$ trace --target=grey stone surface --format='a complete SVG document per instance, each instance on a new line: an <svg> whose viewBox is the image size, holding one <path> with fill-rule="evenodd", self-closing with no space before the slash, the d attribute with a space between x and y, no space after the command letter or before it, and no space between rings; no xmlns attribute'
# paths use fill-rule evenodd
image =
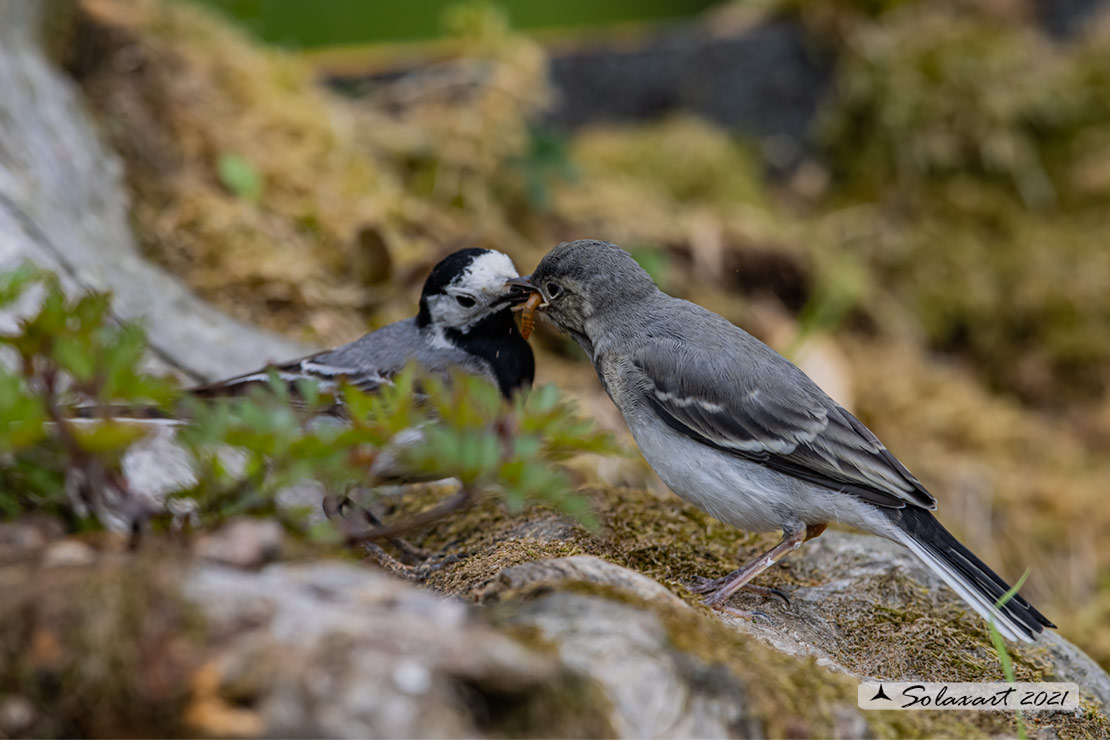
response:
<svg viewBox="0 0 1110 740"><path fill-rule="evenodd" d="M607 698L608 723L618 737L716 737L759 736L759 725L747 716L744 687L729 672L674 649L659 615L618 599L553 590L538 598L510 604L498 622L517 628L526 627L555 649L534 650L492 629L463 603L442 598L376 571L338 563L269 566L256 574L208 565L193 567L184 585L186 594L204 613L210 629L229 646L218 658L221 684L235 685L251 663L271 661L280 654L280 670L268 671L264 684L256 688L261 735L304 733L315 735L426 737L482 734L472 721L472 710L460 705L454 684L461 680L486 692L518 696L551 683L559 675L581 675L597 685ZM667 590L646 577L592 557L528 564L538 577L573 580L582 577L657 599Z"/></svg>
<svg viewBox="0 0 1110 740"><path fill-rule="evenodd" d="M832 79L835 59L815 46L799 22L773 21L753 24L736 32L723 31L709 23L698 22L659 32L640 44L608 44L557 54L552 58L552 81L560 96L550 118L556 126L572 128L603 120L649 120L677 110L689 111L757 138L771 140L789 149L772 158L772 165L792 165L806 147L816 110Z"/></svg>
<svg viewBox="0 0 1110 740"><path fill-rule="evenodd" d="M1034 0L1033 4L1038 21L1045 32L1060 40L1069 40L1079 36L1098 21L1100 14L1106 14L1110 8L1110 3L1105 0Z"/></svg>
<svg viewBox="0 0 1110 740"><path fill-rule="evenodd" d="M556 591L524 604L513 616L512 622L537 628L545 639L555 644L560 659L568 666L597 680L604 688L614 707L611 722L619 738L692 737L705 738L759 736L758 727L748 716L745 692L735 677L671 648L665 626L654 612L599 596Z"/></svg>
<svg viewBox="0 0 1110 740"><path fill-rule="evenodd" d="M226 523L215 531L201 536L196 544L195 552L204 559L241 568L255 568L277 559L281 555L284 543L284 531L278 521L267 519L239 518Z"/></svg>
<svg viewBox="0 0 1110 740"><path fill-rule="evenodd" d="M105 148L72 83L45 56L40 42L39 27L55 4L31 0L4 0L0 5L0 153L0 271L27 260L58 273L68 291L109 290L114 293L113 313L121 319L142 321L148 329L154 368L172 369L193 380L208 380L301 354L304 348L281 338L248 328L198 299L179 282L142 258L127 225L127 201L121 182L122 165L116 156ZM11 324L11 316L0 318L0 329Z"/></svg>
<svg viewBox="0 0 1110 740"><path fill-rule="evenodd" d="M129 586L142 589L135 577L163 583L168 575L204 628L193 628L181 721L189 733L208 736L451 737L582 734L624 737L759 737L767 735L750 682L767 680L767 667L723 664L676 643L677 630L708 628L712 615L699 616L667 588L644 575L589 555L522 563L503 570L490 589L500 595L488 608L441 596L367 566L336 561L269 564L258 570L198 560L152 560L131 571ZM928 581L927 576L868 536L832 536L808 565L830 569L834 577L806 592L798 588L789 610L774 614L771 624L721 617L725 625L798 659L798 671L818 685L840 673L850 679L863 676L839 660L833 644L844 637L831 632L823 612L845 607L844 600L875 600L876 583ZM1077 682L1090 697L1105 700L1107 676L1065 640L1049 638L1046 655L1059 680ZM93 558L58 558L48 570L61 583L119 574L123 558L144 558L100 549ZM846 699L830 707L827 696L812 710L832 719L825 731L836 737L867 737L871 720ZM45 572L13 551L0 561L4 584L20 583L15 575ZM88 608L79 589L53 591L51 613ZM18 695L3 718L10 729L28 722ZM1031 727L1031 737L1054 737L1052 722ZM803 691L797 711L805 716L805 689L776 684L774 692ZM37 648L27 644L16 660L34 660ZM47 548L57 551L79 543L57 538ZM29 539L7 528L4 533L21 542ZM594 718L588 725L574 725L584 715ZM26 546L41 549L40 536ZM28 578L19 589L34 589Z"/></svg>
<svg viewBox="0 0 1110 740"><path fill-rule="evenodd" d="M135 420L135 424L142 426L147 434L129 448L123 459L123 471L133 492L152 501L161 502L166 494L195 484L196 478L191 466L189 453L176 442L177 425L157 420ZM85 423L97 423L91 420Z"/></svg>
<svg viewBox="0 0 1110 740"><path fill-rule="evenodd" d="M253 703L252 734L271 736L351 737L463 737L482 734L465 699L464 685L485 691L522 695L566 671L550 656L531 650L474 619L463 604L434 595L374 570L333 561L301 565L272 565L257 573L213 565L201 565L191 570L184 584L185 593L203 612L213 636L223 636L227 646L207 669L217 676L212 694L201 701L232 703L236 686L249 685ZM214 706L193 711L195 729L219 736L234 729Z"/></svg>

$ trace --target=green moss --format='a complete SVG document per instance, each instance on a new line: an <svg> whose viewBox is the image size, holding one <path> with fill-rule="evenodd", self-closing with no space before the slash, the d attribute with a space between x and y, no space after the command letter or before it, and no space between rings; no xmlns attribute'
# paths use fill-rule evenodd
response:
<svg viewBox="0 0 1110 740"><path fill-rule="evenodd" d="M578 540L589 538L581 528L560 516L537 507L540 527L545 523L574 532L570 540L537 537L529 534L535 527L514 531L513 526L521 521L508 514L503 505L493 497L486 497L470 508L456 515L445 518L417 539L418 544L430 550L461 555L459 560L430 574L426 582L437 590L476 599L484 587L499 571L511 566L540 559L563 557L584 552ZM417 501L411 498L405 501L406 509ZM538 523L534 513L527 521ZM422 508L418 502L414 509ZM429 491L426 500L433 495Z"/></svg>
<svg viewBox="0 0 1110 740"><path fill-rule="evenodd" d="M506 567L534 560L582 554L597 555L643 573L680 590L697 576L714 577L727 574L744 559L766 549L777 539L772 535L755 535L736 530L672 496L659 497L645 491L618 488L585 490L596 508L602 531L594 535L562 516L538 507L524 519L511 516L492 497L457 515L447 518L422 535L420 544L433 550L449 547L451 551L465 555L456 563L429 576L429 586L448 592L474 596L491 577ZM429 493L407 499L406 510L420 510L438 494ZM792 573L775 573L776 582L802 583Z"/></svg>
<svg viewBox="0 0 1110 740"><path fill-rule="evenodd" d="M492 501L483 502L426 532L421 544L432 548L447 547L466 556L428 577L433 587L477 600L503 568L537 559L588 553L638 571L664 583L694 608L688 609L656 601L648 602L611 585L579 582L531 583L517 590L499 593L491 615L496 624L498 611L520 601L541 597L553 588L619 601L654 612L665 626L672 646L709 666L723 666L744 685L753 702L752 712L770 736L826 736L837 730L837 710L855 706L856 681L817 665L814 659L786 655L748 635L729 628L684 587L694 575L717 576L731 570L741 557L749 557L771 544L775 537L745 535L674 498L662 498L645 491L615 489L590 489L604 530L596 536L547 511L535 510L521 517L511 517ZM852 594L834 595L822 603L823 615L834 623L836 637L821 645L836 662L861 675L894 679L981 681L1003 680L1001 667L978 616L969 612L946 592L927 589L894 570L869 582L870 600ZM1011 735L1017 731L1013 716L999 713L926 712L866 712L863 716L878 737L905 737ZM1079 715L1033 715L1026 722L1055 730L1062 736L1097 735L1109 726L1104 715L1092 711ZM1034 681L1054 678L1043 648L1021 646L1011 651L1017 681ZM828 575L810 569L803 559L788 559L764 576L766 585L787 583L800 587L821 583ZM514 634L536 648L545 649L543 639L534 634Z"/></svg>
<svg viewBox="0 0 1110 740"><path fill-rule="evenodd" d="M506 29L497 8L480 4L468 12L455 52L489 62L490 78L463 99L420 93L402 105L361 106L335 96L314 78L314 71L297 55L265 47L209 9L183 2L104 0L84 5L72 68L108 141L124 160L136 236L147 255L187 282L194 291L234 315L263 326L334 345L364 333L368 321L378 325L410 314L411 290L429 264L455 244L507 247L522 240L509 223L516 162L531 144L528 117L547 101L545 54L535 41ZM144 74L132 75L110 60L129 54ZM226 178L228 161L239 161L239 178ZM248 179L258 186L239 187Z"/></svg>
<svg viewBox="0 0 1110 740"><path fill-rule="evenodd" d="M739 203L761 205L766 197L761 165L758 155L721 129L690 115L677 115L655 124L598 127L576 137L573 158L588 176L625 178L653 184L664 198L672 201L734 206Z"/></svg>
<svg viewBox="0 0 1110 740"><path fill-rule="evenodd" d="M1007 211L985 219L942 208L919 214L912 224L899 225L880 217L875 239L857 243L899 302L910 309L933 346L968 357L990 386L1011 391L1033 402L1058 404L1099 395L1107 380L1106 369L1110 364L1110 293L1110 260L1106 260L1102 236L1109 226L1104 211L1032 217L1011 204Z"/></svg>

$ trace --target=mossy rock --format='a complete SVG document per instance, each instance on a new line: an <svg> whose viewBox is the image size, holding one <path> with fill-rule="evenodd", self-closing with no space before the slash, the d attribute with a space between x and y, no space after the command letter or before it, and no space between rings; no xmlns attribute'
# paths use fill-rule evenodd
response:
<svg viewBox="0 0 1110 740"><path fill-rule="evenodd" d="M462 558L435 570L426 580L429 586L489 605L509 623L543 623L542 609L530 604L562 592L620 601L650 611L667 629L671 646L705 665L718 665L751 691L748 719L772 734L826 735L835 732L855 710L855 685L861 679L956 681L1002 681L1005 677L985 624L906 550L875 537L830 531L756 580L760 584L784 589L791 601L787 607L747 593L734 598L739 608L764 611L770 619L750 621L710 612L686 587L695 575L717 577L772 543L775 538L744 535L673 498L627 489L595 489L590 492L601 515L602 531L593 534L556 515L541 511L516 519L491 500L436 526L420 542L433 548L446 547ZM1077 681L1084 692L1084 708L1079 714L1033 714L1025 720L1035 735L1098 736L1110 731L1103 704L1110 700L1110 677L1075 647L1055 635L1046 635L1032 645L1008 645L1017 681ZM1017 725L1012 714L964 712L866 713L865 725L878 736L972 736L1016 733ZM665 596L620 579L618 587L604 577L565 576L575 568L564 564L592 556L651 578L669 591ZM537 570L544 575L529 579L518 574Z"/></svg>

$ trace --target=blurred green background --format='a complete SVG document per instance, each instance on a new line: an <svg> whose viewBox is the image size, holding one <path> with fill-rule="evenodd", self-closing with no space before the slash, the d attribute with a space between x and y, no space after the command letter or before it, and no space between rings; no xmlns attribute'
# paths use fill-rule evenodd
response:
<svg viewBox="0 0 1110 740"><path fill-rule="evenodd" d="M381 2L358 0L330 0L320 3L303 2L299 0L200 0L206 4L234 18L265 41L291 47L322 47L376 42L421 40L438 37L442 31L440 20L443 11L455 3L451 0L388 0ZM711 0L514 0L498 3L514 27L524 30L559 28L590 27L613 22L656 21L688 17L714 4Z"/></svg>

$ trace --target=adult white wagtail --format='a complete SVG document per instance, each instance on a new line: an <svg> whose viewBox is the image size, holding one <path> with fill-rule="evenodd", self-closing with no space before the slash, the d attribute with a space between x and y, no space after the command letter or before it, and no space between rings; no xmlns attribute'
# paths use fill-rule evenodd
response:
<svg viewBox="0 0 1110 740"><path fill-rule="evenodd" d="M489 379L508 398L515 390L531 385L534 374L534 358L530 346L518 330L511 311L512 304L528 297L527 293L508 285L506 281L519 276L510 258L499 251L471 247L452 253L435 266L424 283L417 316L388 325L343 346L227 379L186 389L188 394L207 397L243 394L249 387L267 383L272 372L291 385L298 379L314 379L324 392L333 392L341 379L368 392L387 382L409 362L414 362L425 371L443 376L456 369Z"/></svg>
<svg viewBox="0 0 1110 740"><path fill-rule="evenodd" d="M822 532L829 522L840 522L904 544L986 619L994 616L1000 632L1009 639L1028 641L1052 623L1018 595L998 611L993 605L1010 587L934 518L936 500L861 422L829 397L793 363L724 318L690 302L662 293L629 253L609 243L587 240L560 244L545 256L532 275L515 283L542 293L541 313L577 341L590 357L605 389L623 415L644 457L673 491L722 521L750 531L783 531L782 542L729 575L698 587L706 603L721 609L729 597L786 554Z"/></svg>

